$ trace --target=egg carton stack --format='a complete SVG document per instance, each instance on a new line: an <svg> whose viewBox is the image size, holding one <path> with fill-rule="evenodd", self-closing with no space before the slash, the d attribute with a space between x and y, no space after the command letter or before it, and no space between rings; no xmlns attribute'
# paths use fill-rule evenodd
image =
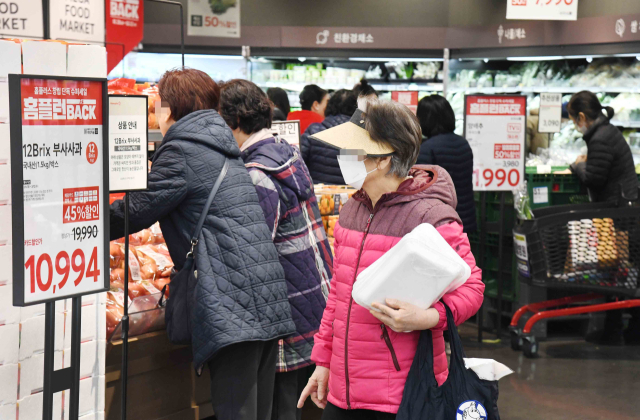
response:
<svg viewBox="0 0 640 420"><path fill-rule="evenodd" d="M8 75L21 73L59 76L106 77L106 52L104 47L93 45L69 45L63 42L47 42L28 40L0 41L0 143L0 420L30 420L42 418L43 399L45 308L43 304L21 308L13 306L12 253L10 159L9 145L10 141L8 95ZM84 297L82 303L80 410L80 420L104 420L106 337L106 322L105 317L106 293ZM54 370L70 366L71 331L71 300L56 302ZM54 420L64 420L69 418L69 390L54 394Z"/></svg>
<svg viewBox="0 0 640 420"><path fill-rule="evenodd" d="M565 267L565 274L561 277L563 280L574 281L584 279L589 279L591 275L596 273L598 260L597 255L598 238L591 219L584 219L580 221L571 221L567 224L569 236L569 245Z"/></svg>

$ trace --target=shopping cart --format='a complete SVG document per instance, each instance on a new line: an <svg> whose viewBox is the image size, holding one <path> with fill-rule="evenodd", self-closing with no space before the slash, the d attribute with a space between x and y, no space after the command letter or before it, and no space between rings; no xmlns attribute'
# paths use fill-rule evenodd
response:
<svg viewBox="0 0 640 420"><path fill-rule="evenodd" d="M514 245L520 277L524 282L533 286L574 290L583 294L523 306L514 315L510 325L511 347L515 350L523 350L526 357L536 357L539 347L536 338L531 332L535 324L543 320L580 314L613 310L640 306L640 291L638 283L640 271L640 207L627 200L620 200L621 205L602 203L550 207L534 211L535 219L520 222L514 229ZM633 298L600 304L574 305L600 299L606 296ZM528 312L534 312L521 330L519 326L520 318Z"/></svg>

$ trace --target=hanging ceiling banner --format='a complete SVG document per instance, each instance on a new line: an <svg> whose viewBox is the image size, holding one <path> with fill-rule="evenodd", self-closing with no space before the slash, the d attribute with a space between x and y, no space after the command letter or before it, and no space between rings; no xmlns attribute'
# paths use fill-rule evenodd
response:
<svg viewBox="0 0 640 420"><path fill-rule="evenodd" d="M44 36L43 25L43 13L42 0L18 0L8 1L0 0L0 37L6 37L10 36L32 38L41 38Z"/></svg>
<svg viewBox="0 0 640 420"><path fill-rule="evenodd" d="M50 0L50 38L55 39L102 43L105 41L105 0Z"/></svg>
<svg viewBox="0 0 640 420"><path fill-rule="evenodd" d="M106 23L106 27L107 69L108 73L122 61L125 55L131 51L142 42L143 37L144 19L144 0L107 0L107 5L106 12L107 16Z"/></svg>
<svg viewBox="0 0 640 420"><path fill-rule="evenodd" d="M507 19L534 20L577 20L578 8L578 0L507 0Z"/></svg>
<svg viewBox="0 0 640 420"><path fill-rule="evenodd" d="M188 0L188 36L195 36L222 37L236 38L240 38L240 0Z"/></svg>

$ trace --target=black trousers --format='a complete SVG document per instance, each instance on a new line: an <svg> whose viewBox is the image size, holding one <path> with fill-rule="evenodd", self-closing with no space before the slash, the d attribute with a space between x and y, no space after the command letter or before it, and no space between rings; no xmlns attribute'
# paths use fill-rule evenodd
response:
<svg viewBox="0 0 640 420"><path fill-rule="evenodd" d="M345 410L328 403L323 413L322 420L395 420L396 416L395 414L366 410Z"/></svg>
<svg viewBox="0 0 640 420"><path fill-rule="evenodd" d="M301 420L302 409L297 409L297 403L299 398L315 368L315 364L307 367L288 372L277 372L275 376L275 382L274 399L272 416L272 420Z"/></svg>
<svg viewBox="0 0 640 420"><path fill-rule="evenodd" d="M217 420L271 420L277 356L278 340L263 342L245 342L234 344L224 348L213 357L208 363L211 379L212 406Z"/></svg>

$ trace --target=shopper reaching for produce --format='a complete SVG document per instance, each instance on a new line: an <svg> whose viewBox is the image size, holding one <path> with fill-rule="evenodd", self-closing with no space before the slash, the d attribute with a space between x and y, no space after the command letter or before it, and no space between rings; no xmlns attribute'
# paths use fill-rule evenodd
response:
<svg viewBox="0 0 640 420"><path fill-rule="evenodd" d="M587 145L588 155L579 156L571 166L572 170L589 189L593 201L600 202L618 200L621 192L629 199L637 199L638 191L638 180L630 147L619 130L614 126L610 124L610 119L615 115L612 107L603 107L595 94L588 91L582 91L572 96L567 108L569 115L577 130L581 132Z"/></svg>
<svg viewBox="0 0 640 420"><path fill-rule="evenodd" d="M295 420L300 418L301 412L296 407L297 399L312 372L311 352L313 347L313 337L318 331L328 296L333 260L309 172L299 154L299 150L273 134L270 129L272 121L272 107L267 96L260 88L250 81L236 79L225 83L221 89L219 112L231 129L240 149L242 158L254 184L285 273L296 333L279 341L276 379L272 420Z"/></svg>
<svg viewBox="0 0 640 420"><path fill-rule="evenodd" d="M417 226L423 223L432 224L453 249L461 256L471 269L471 277L461 286L441 298L452 311L456 323L460 324L477 312L483 300L484 286L458 215L454 210L457 202L454 186L448 173L439 166L414 166L422 139L420 123L406 106L393 102L381 101L369 103L366 113L357 111L349 122L314 135L316 139L340 148L339 162L346 182L360 190L344 205L335 228L335 260L330 295L319 332L316 336L312 357L317 367L300 397L299 406L310 396L318 406L326 408L322 419L394 419L400 405L407 376L414 359L421 330L431 329L433 334L434 374L438 384L443 384L448 375L444 341L442 335L447 319L444 304L440 302L425 310L404 302L390 301L375 306L383 313L373 312L353 302L352 290L358 274L377 260Z"/></svg>
<svg viewBox="0 0 640 420"><path fill-rule="evenodd" d="M197 274L187 279L189 284L170 282L171 293L167 305L167 322L177 334L184 331L185 341L191 341L194 367L199 375L206 363L210 371L213 409L218 420L270 420L279 339L291 335L295 330L287 295L284 271L281 265L254 186L241 158L239 149L230 130L218 112L219 87L206 73L192 69L181 69L166 72L158 84L161 101L156 104L156 114L164 139L154 156L146 191L130 193L129 228L134 233L159 221L169 252L177 270L184 269L187 253L193 253ZM111 240L124 235L124 202L120 200L111 205ZM228 170L209 209L205 205L226 161ZM196 243L190 241L203 210L207 215ZM177 295L186 297L179 301Z"/></svg>

